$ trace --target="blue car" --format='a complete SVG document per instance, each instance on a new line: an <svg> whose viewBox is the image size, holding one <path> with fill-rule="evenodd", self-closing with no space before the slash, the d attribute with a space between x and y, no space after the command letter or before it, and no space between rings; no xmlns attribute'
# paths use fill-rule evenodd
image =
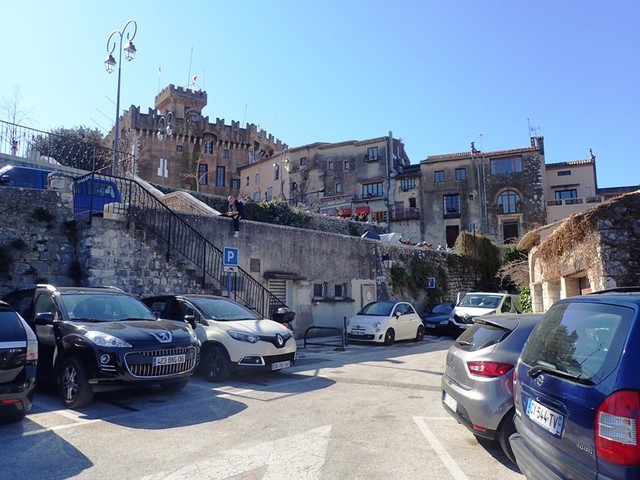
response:
<svg viewBox="0 0 640 480"><path fill-rule="evenodd" d="M638 370L640 359L640 287L628 287L560 300L553 305L531 334L520 356L516 372L514 399L516 408L515 425L517 432L509 438L519 468L528 479L640 479L640 377Z"/></svg>

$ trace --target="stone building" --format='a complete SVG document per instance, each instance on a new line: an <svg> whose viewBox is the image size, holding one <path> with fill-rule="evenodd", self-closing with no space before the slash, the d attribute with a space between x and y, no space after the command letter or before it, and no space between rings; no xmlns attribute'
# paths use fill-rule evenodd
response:
<svg viewBox="0 0 640 480"><path fill-rule="evenodd" d="M529 250L529 269L533 311L544 312L558 299L587 293L608 288L640 285L640 243L636 240L640 235L640 191L625 194L596 205L563 221L528 233L519 243L519 248Z"/></svg>
<svg viewBox="0 0 640 480"><path fill-rule="evenodd" d="M410 168L410 161L404 149L404 143L390 135L359 141L353 140L335 143L315 143L286 149L263 161L238 167L241 180L240 194L258 201L280 198L295 207L316 212L323 215L362 219L379 224L388 224L398 218L407 221L413 219L416 226L418 222L416 213L418 185L415 180L418 176L415 167L405 174L405 169Z"/></svg>
<svg viewBox="0 0 640 480"><path fill-rule="evenodd" d="M530 147L481 153L472 143L470 152L431 156L421 162L421 234L427 241L452 247L461 231L473 231L486 236L499 245L519 237L527 230L545 223L544 188L543 180L545 165L543 137L531 138Z"/></svg>
<svg viewBox="0 0 640 480"><path fill-rule="evenodd" d="M230 125L218 117L214 123L202 113L207 104L207 94L193 85L187 88L170 85L158 93L155 99L155 107L143 113L140 107L132 106L120 120L121 151L133 151L136 159L136 165L119 165L119 175L128 175L135 171L142 178L153 184L220 195L238 194L240 187L240 178L236 170L242 165L251 164L272 156L275 152L288 148L285 144L251 123L242 128L239 122L232 121Z"/></svg>

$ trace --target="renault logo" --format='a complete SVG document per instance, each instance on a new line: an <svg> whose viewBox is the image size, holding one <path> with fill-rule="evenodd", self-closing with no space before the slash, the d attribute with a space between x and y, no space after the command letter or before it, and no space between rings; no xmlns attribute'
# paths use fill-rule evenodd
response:
<svg viewBox="0 0 640 480"><path fill-rule="evenodd" d="M278 347L282 347L284 344L284 339L282 335L280 334L276 334L276 342Z"/></svg>
<svg viewBox="0 0 640 480"><path fill-rule="evenodd" d="M537 376L535 380L537 386L540 387L541 387L544 381L544 375L541 374Z"/></svg>

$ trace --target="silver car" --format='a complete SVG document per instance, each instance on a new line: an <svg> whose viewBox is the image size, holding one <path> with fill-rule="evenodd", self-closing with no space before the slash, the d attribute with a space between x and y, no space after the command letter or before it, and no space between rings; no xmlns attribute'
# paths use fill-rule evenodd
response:
<svg viewBox="0 0 640 480"><path fill-rule="evenodd" d="M504 452L511 461L515 461L508 439L515 431L513 420L514 413L513 390L513 373L520 353L532 329L542 319L542 314L511 314L485 316L476 318L474 323L459 336L447 353L445 371L441 379L442 393L442 402L446 411L477 436L499 442Z"/></svg>

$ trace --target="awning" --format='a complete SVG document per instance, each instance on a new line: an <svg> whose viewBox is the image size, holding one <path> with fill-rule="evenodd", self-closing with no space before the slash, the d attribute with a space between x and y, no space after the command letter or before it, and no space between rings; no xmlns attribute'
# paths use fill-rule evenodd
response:
<svg viewBox="0 0 640 480"><path fill-rule="evenodd" d="M351 216L351 208L338 208L338 216Z"/></svg>
<svg viewBox="0 0 640 480"><path fill-rule="evenodd" d="M362 207L356 207L355 213L358 215L363 214L361 213L369 214L370 210L370 208L369 206L366 206Z"/></svg>

